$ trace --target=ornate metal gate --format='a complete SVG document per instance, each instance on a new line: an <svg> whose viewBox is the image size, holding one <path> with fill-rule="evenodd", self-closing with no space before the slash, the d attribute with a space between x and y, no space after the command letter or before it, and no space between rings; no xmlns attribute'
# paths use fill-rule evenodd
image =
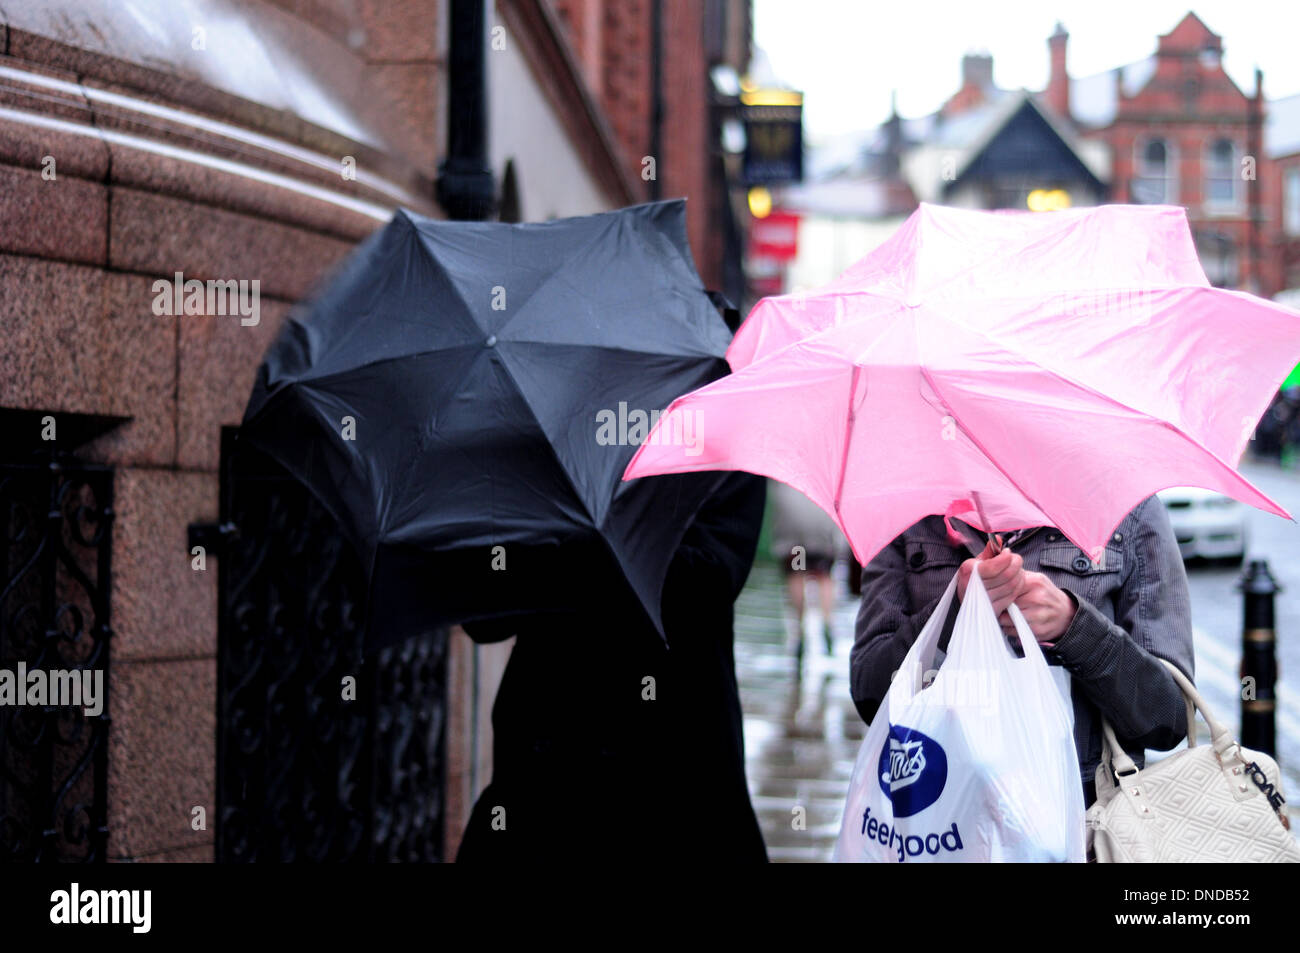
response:
<svg viewBox="0 0 1300 953"><path fill-rule="evenodd" d="M109 711L108 705L110 620L109 609L113 472L108 468L81 463L68 455L44 451L19 462L0 462L0 665L17 695L0 706L0 861L104 862L108 833L106 800ZM33 703L21 673L88 672L102 679L92 705L61 706Z"/></svg>
<svg viewBox="0 0 1300 953"><path fill-rule="evenodd" d="M446 683L446 632L418 636L365 658L362 653L365 586L361 565L331 516L304 487L268 457L243 444L231 429L222 434L221 523L207 538L221 538L219 575L218 718L216 858L220 861L440 861L443 842Z"/></svg>

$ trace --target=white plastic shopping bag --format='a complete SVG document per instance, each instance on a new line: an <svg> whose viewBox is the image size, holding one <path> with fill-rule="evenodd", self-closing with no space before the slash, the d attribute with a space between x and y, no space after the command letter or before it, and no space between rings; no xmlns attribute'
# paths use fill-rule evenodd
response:
<svg viewBox="0 0 1300 953"><path fill-rule="evenodd" d="M844 862L971 862L1004 861L1082 862L1085 858L1084 804L1070 711L1019 608L1009 608L1025 657L1016 657L1000 627L979 573L971 575L942 664L929 687L922 687L957 587L956 575L908 653L866 735L857 759L833 860Z"/></svg>

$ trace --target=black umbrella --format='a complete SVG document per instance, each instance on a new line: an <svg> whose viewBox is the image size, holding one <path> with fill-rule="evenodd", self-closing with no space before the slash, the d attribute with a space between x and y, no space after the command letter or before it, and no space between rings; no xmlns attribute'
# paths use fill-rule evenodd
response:
<svg viewBox="0 0 1300 953"><path fill-rule="evenodd" d="M240 435L277 460L318 496L356 546L370 575L369 644L374 647L436 624L576 607L594 587L629 586L661 633L659 601L667 567L690 519L726 474L713 472L621 482L623 471L660 408L727 372L723 355L731 335L704 290L687 247L684 200L540 224L454 223L428 219L403 210L352 254L318 296L288 322L262 362ZM675 435L689 445L700 432Z"/></svg>

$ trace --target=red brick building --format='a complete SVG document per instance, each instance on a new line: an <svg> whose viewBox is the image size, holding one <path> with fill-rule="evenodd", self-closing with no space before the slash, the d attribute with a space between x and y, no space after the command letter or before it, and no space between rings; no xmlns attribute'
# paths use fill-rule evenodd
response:
<svg viewBox="0 0 1300 953"><path fill-rule="evenodd" d="M1269 176L1266 192L1272 200L1267 209L1268 221L1275 225L1270 234L1269 255L1273 262L1282 292L1293 307L1300 302L1300 94L1269 102L1265 128L1265 152L1269 160L1266 169Z"/></svg>
<svg viewBox="0 0 1300 953"><path fill-rule="evenodd" d="M1050 69L1047 88L1034 94L1000 88L994 83L992 55L982 51L963 56L960 86L936 113L914 119L894 117L866 137L856 162L817 187L855 185L873 200L858 203L880 215L905 214L918 199L979 207L1025 207L1024 192L1036 184L1067 190L1072 203L1165 203L1185 206L1207 276L1214 284L1250 290L1267 297L1300 287L1300 97L1264 102L1262 75L1248 96L1222 68L1223 40L1191 11L1170 32L1157 38L1155 52L1145 59L1086 77L1071 77L1067 67L1069 35L1061 24L1047 40ZM962 189L963 167L978 167L997 140L1013 132L1009 159L1002 155L1000 176L1019 189ZM1081 175L1067 182L1049 160L1051 152L1068 157L1071 152L1096 180L1098 191ZM1041 121L1036 129L1014 128L1016 97L1031 96Z"/></svg>
<svg viewBox="0 0 1300 953"><path fill-rule="evenodd" d="M743 74L749 62L752 19L750 0L555 0L555 6L582 72L611 125L620 147L621 160L639 188L639 199L688 195L688 233L697 265L707 287L723 288L723 234L718 225L726 216L727 188L723 174L710 68L725 64ZM657 9L661 26L660 113L656 124L653 27ZM653 157L655 179L648 178L647 157Z"/></svg>
<svg viewBox="0 0 1300 953"><path fill-rule="evenodd" d="M1177 204L1185 206L1207 275L1214 284L1242 288L1270 295L1281 289L1281 277L1269 251L1276 226L1262 140L1264 110L1262 84L1248 97L1222 69L1223 40L1190 12L1168 33L1159 37L1156 52L1148 61L1072 82L1065 69L1067 35L1061 27L1049 41L1052 73L1043 100L1083 129L1083 136L1106 141L1111 153L1110 201ZM1110 79L1110 94L1100 87ZM1085 112L1075 109L1086 98Z"/></svg>

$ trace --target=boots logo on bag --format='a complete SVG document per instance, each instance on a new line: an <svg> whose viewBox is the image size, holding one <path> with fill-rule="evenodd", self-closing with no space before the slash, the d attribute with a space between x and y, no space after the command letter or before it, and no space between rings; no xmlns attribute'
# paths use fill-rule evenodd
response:
<svg viewBox="0 0 1300 953"><path fill-rule="evenodd" d="M916 814L933 804L943 791L947 776L947 759L942 747L932 739L917 731L901 726L891 725L887 742L882 748L878 769L882 791L890 799L895 817L906 817Z"/></svg>
<svg viewBox="0 0 1300 953"><path fill-rule="evenodd" d="M882 782L887 782L892 792L911 784L920 779L925 766L924 750L921 741L901 742L894 738L889 738L889 771L882 773Z"/></svg>

